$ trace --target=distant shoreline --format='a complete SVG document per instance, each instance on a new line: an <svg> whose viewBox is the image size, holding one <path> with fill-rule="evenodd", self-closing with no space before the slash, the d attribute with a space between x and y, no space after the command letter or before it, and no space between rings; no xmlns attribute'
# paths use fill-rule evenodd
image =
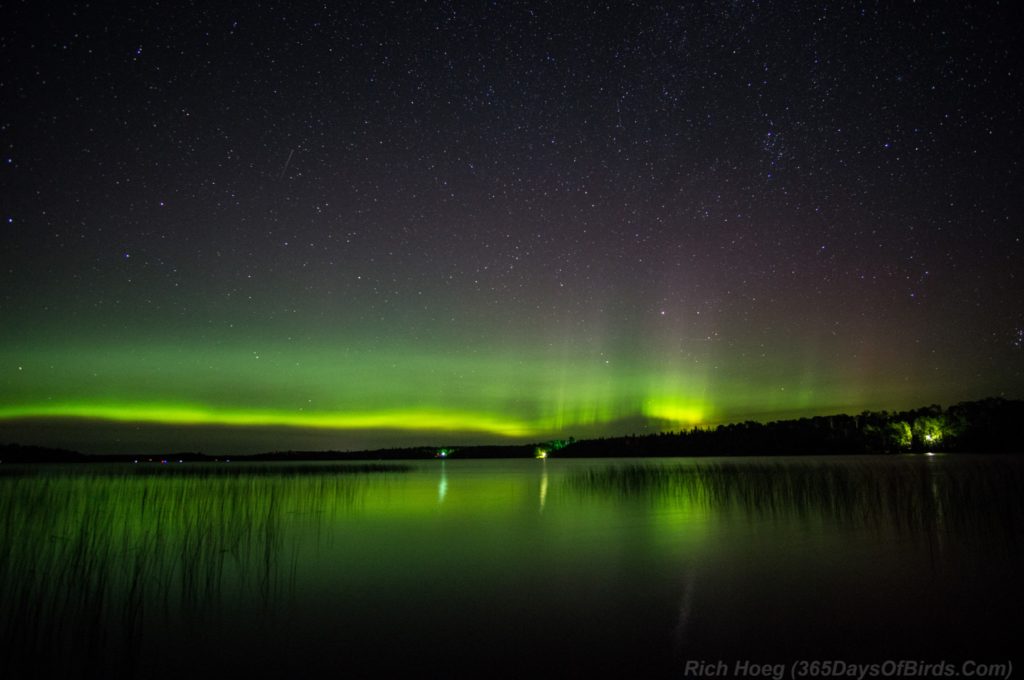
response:
<svg viewBox="0 0 1024 680"><path fill-rule="evenodd" d="M0 445L0 464L84 463L129 463L168 464L182 462L300 462L388 460L558 458L828 455L919 453L1024 453L1024 436L1020 433L1024 417L1024 401L992 398L960 403L945 409L935 405L904 412L865 412L854 416L845 414L759 423L749 421L705 429L582 440L569 439L507 445L429 446L348 451L280 451L241 455L210 455L199 452L170 452L164 455L88 454L74 450L15 444Z"/></svg>

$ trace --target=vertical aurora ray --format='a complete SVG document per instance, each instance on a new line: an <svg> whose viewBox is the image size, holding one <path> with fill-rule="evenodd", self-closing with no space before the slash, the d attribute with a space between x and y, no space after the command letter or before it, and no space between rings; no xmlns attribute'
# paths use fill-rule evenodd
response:
<svg viewBox="0 0 1024 680"><path fill-rule="evenodd" d="M223 348L186 351L177 346L113 349L108 347L40 348L18 352L19 370L7 382L0 403L0 421L39 418L76 418L153 424L286 427L331 430L402 430L445 433L477 433L485 439L527 439L582 431L590 433L615 422L648 420L699 423L704 413L692 408L682 419L678 408L672 415L652 407L649 394L652 377L641 367L617 368L607 363L514 355L462 357L450 354L412 354L401 349L339 352L326 348L296 350L290 347L267 348L258 353ZM692 396L668 390L662 385L658 393L664 403L696 403Z"/></svg>
<svg viewBox="0 0 1024 680"><path fill-rule="evenodd" d="M273 427L315 434L315 446L349 448L357 432L380 431L377 443L429 439L494 441L629 434L729 422L913 407L996 396L1019 397L1024 383L1024 278L1020 276L1021 166L1019 86L1010 58L1019 39L1009 7L987 2L953 14L937 5L861 17L800 6L722 12L699 3L568 8L473 5L452 14L437 4L296 6L285 23L276 12L254 8L243 21L211 11L171 12L142 2L126 7L114 25L104 11L52 12L41 2L11 7L5 86L12 94L0 131L11 136L0 163L0 441L48 444L44 420L77 420L82 438L65 442L91 448L84 418L115 425L123 447L148 428L221 427L225 449L233 431L267 429L264 449L280 445ZM828 36L831 63L808 60L806 36ZM515 46L475 36L510 36ZM685 42L671 26L691 27Z"/></svg>
<svg viewBox="0 0 1024 680"><path fill-rule="evenodd" d="M848 390L850 380L839 381L814 364L778 389L779 380L788 378L778 366L725 361L701 343L684 355L680 341L669 334L644 339L644 347L616 353L610 345L571 349L569 344L543 351L526 344L495 348L484 345L454 351L429 346L412 352L402 340L373 347L351 344L339 347L328 341L262 343L260 349L224 342L205 345L143 343L123 345L54 342L4 349L0 361L7 367L0 399L0 423L16 434L19 422L78 419L136 426L215 427L226 429L281 428L322 432L319 444L345 449L348 431L410 433L396 439L409 444L414 436L487 442L532 441L554 437L597 436L685 429L697 425L710 425L747 414L782 413L843 404L841 391L829 388L829 381ZM274 446L271 441L250 445L261 451Z"/></svg>

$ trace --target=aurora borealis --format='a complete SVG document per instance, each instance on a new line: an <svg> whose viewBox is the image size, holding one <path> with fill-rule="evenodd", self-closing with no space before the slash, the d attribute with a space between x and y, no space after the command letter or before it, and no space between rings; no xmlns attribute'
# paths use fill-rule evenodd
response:
<svg viewBox="0 0 1024 680"><path fill-rule="evenodd" d="M177 448L219 452L509 441L640 433L741 420L911 407L992 396L1020 397L1024 386L1024 286L1022 282L1022 97L1014 50L1019 21L1011 7L853 3L602 3L432 3L139 5L119 8L17 5L3 11L0 140L0 441L137 453Z"/></svg>

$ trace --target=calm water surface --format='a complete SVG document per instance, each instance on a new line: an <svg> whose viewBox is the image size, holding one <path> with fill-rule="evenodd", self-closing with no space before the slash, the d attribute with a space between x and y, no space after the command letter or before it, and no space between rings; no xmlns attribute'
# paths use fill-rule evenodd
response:
<svg viewBox="0 0 1024 680"><path fill-rule="evenodd" d="M898 456L894 457L613 460L428 461L404 464L408 469L362 471L347 464L214 464L0 469L0 677L360 676L408 670L419 675L681 675L686 660L784 662L803 658L879 662L889 659L1006 661L1017 653L1022 604L1020 532L1024 522L1024 464L1007 457Z"/></svg>

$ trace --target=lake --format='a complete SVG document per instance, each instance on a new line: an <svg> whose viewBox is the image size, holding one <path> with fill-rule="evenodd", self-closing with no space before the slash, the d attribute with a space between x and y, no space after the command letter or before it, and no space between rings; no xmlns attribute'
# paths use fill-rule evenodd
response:
<svg viewBox="0 0 1024 680"><path fill-rule="evenodd" d="M400 463L224 463L0 467L0 677L337 677L414 673L418 676L485 675L710 677L716 663L790 664L800 660L885 661L1005 663L1016 655L1023 614L1021 529L1024 524L1024 462L1009 456L921 456L568 460L443 460Z"/></svg>

